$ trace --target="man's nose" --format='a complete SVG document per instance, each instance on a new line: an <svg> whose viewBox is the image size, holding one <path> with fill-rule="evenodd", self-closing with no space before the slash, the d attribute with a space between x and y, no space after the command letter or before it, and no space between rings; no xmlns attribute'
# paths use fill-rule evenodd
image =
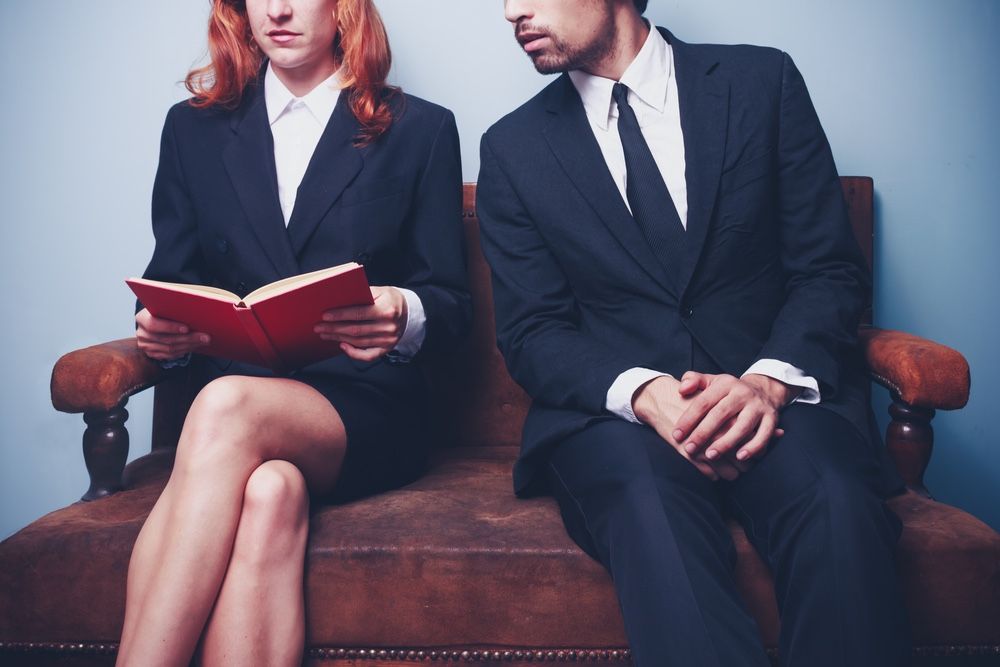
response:
<svg viewBox="0 0 1000 667"><path fill-rule="evenodd" d="M534 13L530 6L531 2L528 0L505 0L504 5L504 11L506 20L515 24L523 18L530 19Z"/></svg>

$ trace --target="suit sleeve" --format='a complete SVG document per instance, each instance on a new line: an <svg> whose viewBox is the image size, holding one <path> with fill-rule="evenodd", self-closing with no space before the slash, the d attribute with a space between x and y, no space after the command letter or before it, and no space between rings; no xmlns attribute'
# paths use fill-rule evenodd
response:
<svg viewBox="0 0 1000 667"><path fill-rule="evenodd" d="M758 359L779 359L818 379L823 397L835 394L839 379L839 367L855 350L858 321L871 287L869 273L852 232L832 153L800 73L787 55L783 53L778 139L778 202L780 259L786 278L786 297Z"/></svg>
<svg viewBox="0 0 1000 667"><path fill-rule="evenodd" d="M464 241L461 222L462 200L461 161L457 128L453 114L447 111L442 116L418 186L408 220L405 242L407 253L401 286L411 290L420 298L426 319L424 337L419 353L442 351L446 352L465 337L471 322L471 299L468 291Z"/></svg>
<svg viewBox="0 0 1000 667"><path fill-rule="evenodd" d="M200 284L205 282L204 259L199 245L195 214L187 189L177 148L175 129L175 108L167 116L162 133L159 161L153 188L151 217L155 244L153 255L143 275L146 278L171 282ZM137 312L143 307L137 302Z"/></svg>
<svg viewBox="0 0 1000 667"><path fill-rule="evenodd" d="M538 402L552 407L569 408L596 414L604 412L609 388L620 374L636 364L621 357L615 350L596 341L580 330L578 309L569 283L529 214L522 205L507 175L499 164L487 133L481 142L481 164L477 195L477 211L480 219L484 254L491 266L498 344L512 377Z"/></svg>

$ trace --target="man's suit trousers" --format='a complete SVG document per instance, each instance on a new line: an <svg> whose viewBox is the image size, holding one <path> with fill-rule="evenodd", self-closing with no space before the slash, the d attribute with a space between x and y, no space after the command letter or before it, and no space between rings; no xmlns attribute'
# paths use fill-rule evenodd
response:
<svg viewBox="0 0 1000 667"><path fill-rule="evenodd" d="M881 476L875 452L846 420L818 406L792 404L780 416L785 435L772 441L768 452L734 482L711 482L648 427L609 418L562 442L551 456L549 474L569 534L582 548L605 565L614 581L636 667L768 666L757 627L740 598L734 576L735 550L723 516L734 516L773 572L781 622L779 653L782 666L849 667L904 665L909 657L909 636L893 561L900 523L880 498Z"/></svg>

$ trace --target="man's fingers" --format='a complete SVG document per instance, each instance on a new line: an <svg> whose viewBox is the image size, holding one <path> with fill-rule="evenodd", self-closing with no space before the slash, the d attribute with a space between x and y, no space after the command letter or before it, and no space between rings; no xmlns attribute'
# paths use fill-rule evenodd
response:
<svg viewBox="0 0 1000 667"><path fill-rule="evenodd" d="M708 459L713 460L724 457L731 450L749 439L755 432L762 418L761 413L745 407L731 422L729 428L719 437L710 443L705 455Z"/></svg>
<svg viewBox="0 0 1000 667"><path fill-rule="evenodd" d="M700 424L709 412L725 394L711 386L694 398L675 423L672 435L677 442L683 442L694 427Z"/></svg>
<svg viewBox="0 0 1000 667"><path fill-rule="evenodd" d="M704 374L693 371L688 371L682 377L678 389L678 393L685 398L689 397L708 387L708 377Z"/></svg>
<svg viewBox="0 0 1000 667"><path fill-rule="evenodd" d="M765 414L760 423L754 436L737 451L736 456L737 461L747 461L758 456L764 452L771 439L776 432L775 428L776 418L773 414Z"/></svg>
<svg viewBox="0 0 1000 667"><path fill-rule="evenodd" d="M711 381L708 375L701 374L705 388L693 398L687 408L675 423L673 435L678 442L685 440L696 426L700 424L708 413L712 409L729 394L736 379L731 376L712 376Z"/></svg>
<svg viewBox="0 0 1000 667"><path fill-rule="evenodd" d="M732 481L739 477L741 472L737 466L732 462L725 460L711 461L711 465L719 477L727 481Z"/></svg>
<svg viewBox="0 0 1000 667"><path fill-rule="evenodd" d="M711 443L717 433L734 417L738 414L739 407L737 403L730 395L716 404L700 421L688 437L683 440L683 445L688 454L694 454L702 450Z"/></svg>

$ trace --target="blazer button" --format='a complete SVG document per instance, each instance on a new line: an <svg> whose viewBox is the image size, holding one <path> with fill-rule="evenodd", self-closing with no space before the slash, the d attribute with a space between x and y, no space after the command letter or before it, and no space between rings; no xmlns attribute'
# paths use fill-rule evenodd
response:
<svg viewBox="0 0 1000 667"><path fill-rule="evenodd" d="M690 305L682 307L680 315L682 319L686 320L691 318L694 314L694 310Z"/></svg>
<svg viewBox="0 0 1000 667"><path fill-rule="evenodd" d="M228 252L228 241L223 238L217 238L216 243L217 248L220 253L225 254Z"/></svg>

